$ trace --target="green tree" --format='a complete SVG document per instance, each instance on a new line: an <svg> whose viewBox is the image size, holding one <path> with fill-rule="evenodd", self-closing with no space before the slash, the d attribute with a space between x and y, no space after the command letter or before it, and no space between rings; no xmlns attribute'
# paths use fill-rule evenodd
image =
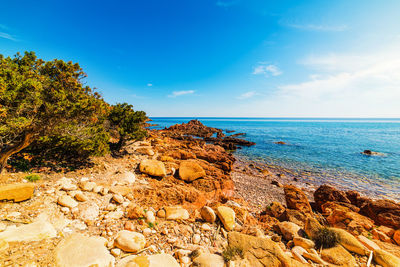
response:
<svg viewBox="0 0 400 267"><path fill-rule="evenodd" d="M19 53L13 58L0 55L0 173L4 168L9 157L27 147L35 141L51 136L59 136L82 140L90 140L93 136L93 127L97 127L97 133L105 134L100 125L108 112L108 106L98 93L82 83L86 75L78 64L55 59L47 62L37 58L34 52L25 52L24 56Z"/></svg>
<svg viewBox="0 0 400 267"><path fill-rule="evenodd" d="M143 127L143 125L148 119L144 111L134 111L133 106L126 103L117 103L116 105L112 105L110 112L108 116L108 120L110 124L111 129L116 130L119 135L119 140L115 148L117 150L121 149L127 140L136 139L141 139L146 136L147 132Z"/></svg>

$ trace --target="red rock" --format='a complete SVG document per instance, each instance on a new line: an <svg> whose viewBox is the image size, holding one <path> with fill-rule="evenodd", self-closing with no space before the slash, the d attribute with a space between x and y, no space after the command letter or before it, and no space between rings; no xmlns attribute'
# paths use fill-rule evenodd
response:
<svg viewBox="0 0 400 267"><path fill-rule="evenodd" d="M288 208L298 210L304 213L312 213L312 210L309 202L306 196L303 191L296 187L291 185L284 186L284 190L286 202Z"/></svg>
<svg viewBox="0 0 400 267"><path fill-rule="evenodd" d="M393 239L399 246L400 244L400 230L398 230L394 232Z"/></svg>
<svg viewBox="0 0 400 267"><path fill-rule="evenodd" d="M369 200L364 203L362 207L360 207L360 213L364 215L373 219L376 224L387 226L396 229L400 229L400 204L394 202L390 200Z"/></svg>
<svg viewBox="0 0 400 267"><path fill-rule="evenodd" d="M347 203L351 203L351 201L349 200L344 192L340 191L333 187L328 185L321 185L314 193L314 199L318 209L320 209L323 204L329 201L333 201Z"/></svg>

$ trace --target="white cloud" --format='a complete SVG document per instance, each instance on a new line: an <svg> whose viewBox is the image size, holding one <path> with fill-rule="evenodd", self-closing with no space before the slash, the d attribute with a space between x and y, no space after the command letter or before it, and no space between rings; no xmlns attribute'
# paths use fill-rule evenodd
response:
<svg viewBox="0 0 400 267"><path fill-rule="evenodd" d="M310 116L375 117L400 117L400 52L400 44L395 47L380 49L381 53L372 52L358 55L330 54L318 56L314 55L308 57L300 62L306 67L318 71L302 82L279 86L271 106L278 102L281 109L287 111L289 116Z"/></svg>
<svg viewBox="0 0 400 267"><path fill-rule="evenodd" d="M244 93L237 97L237 99L242 99L240 100L245 99L251 98L256 95L257 95L257 93L253 91L249 91L249 92Z"/></svg>
<svg viewBox="0 0 400 267"><path fill-rule="evenodd" d="M251 74L257 75L262 74L267 75L278 76L282 74L282 71L275 65L270 64L268 65L261 63L261 64L255 67L254 66L253 73Z"/></svg>
<svg viewBox="0 0 400 267"><path fill-rule="evenodd" d="M148 87L152 87L154 85L152 83L148 83L147 85Z"/></svg>
<svg viewBox="0 0 400 267"><path fill-rule="evenodd" d="M179 96L191 94L195 93L195 91L193 90L184 90L180 91L173 91L172 94L168 95L168 97L170 97L174 98Z"/></svg>
<svg viewBox="0 0 400 267"><path fill-rule="evenodd" d="M347 25L327 25L307 24L285 24L285 26L301 30L310 31L332 32L338 32L345 31L349 28L348 27Z"/></svg>
<svg viewBox="0 0 400 267"><path fill-rule="evenodd" d="M13 41L17 41L17 39L11 35L7 33L3 32L0 32L0 38L8 39L9 40Z"/></svg>

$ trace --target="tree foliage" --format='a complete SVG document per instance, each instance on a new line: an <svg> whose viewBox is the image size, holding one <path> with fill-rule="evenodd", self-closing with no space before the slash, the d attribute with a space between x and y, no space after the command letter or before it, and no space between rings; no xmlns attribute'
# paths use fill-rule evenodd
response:
<svg viewBox="0 0 400 267"><path fill-rule="evenodd" d="M125 143L127 140L134 139L141 139L146 136L146 131L142 128L143 124L147 119L146 113L143 111L134 111L133 106L126 103L119 103L112 106L108 116L108 120L110 124L111 129L116 130L119 135L119 140L116 149L120 149Z"/></svg>
<svg viewBox="0 0 400 267"><path fill-rule="evenodd" d="M109 139L102 124L108 113L108 106L98 93L93 91L90 87L84 85L82 81L86 76L79 64L56 59L48 62L37 58L34 52L25 52L24 56L18 53L14 58L0 56L0 172L4 167L8 157L20 151L35 142L39 143L53 139L64 145L72 142L66 142L72 140L81 142L81 148L89 149L91 153L104 153L107 149L103 141ZM95 137L102 136L101 142ZM98 142L92 142L93 136Z"/></svg>

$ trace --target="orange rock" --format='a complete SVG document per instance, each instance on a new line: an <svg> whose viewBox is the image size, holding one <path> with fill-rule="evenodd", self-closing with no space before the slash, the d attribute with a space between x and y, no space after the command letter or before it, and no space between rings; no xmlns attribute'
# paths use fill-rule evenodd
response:
<svg viewBox="0 0 400 267"><path fill-rule="evenodd" d="M11 200L15 202L20 202L31 198L33 194L35 187L36 186L32 183L15 183L17 184L12 184L4 185L0 186L0 200Z"/></svg>
<svg viewBox="0 0 400 267"><path fill-rule="evenodd" d="M179 177L183 180L189 182L191 182L197 179L205 176L206 174L203 168L195 161L189 160L185 160L187 161L182 161L179 168Z"/></svg>
<svg viewBox="0 0 400 267"><path fill-rule="evenodd" d="M400 230L398 230L394 232L393 238L395 242L399 245L400 245Z"/></svg>
<svg viewBox="0 0 400 267"><path fill-rule="evenodd" d="M288 208L298 210L305 213L312 213L312 209L308 200L306 196L303 191L296 187L292 185L286 185L284 188L285 197L287 205Z"/></svg>

